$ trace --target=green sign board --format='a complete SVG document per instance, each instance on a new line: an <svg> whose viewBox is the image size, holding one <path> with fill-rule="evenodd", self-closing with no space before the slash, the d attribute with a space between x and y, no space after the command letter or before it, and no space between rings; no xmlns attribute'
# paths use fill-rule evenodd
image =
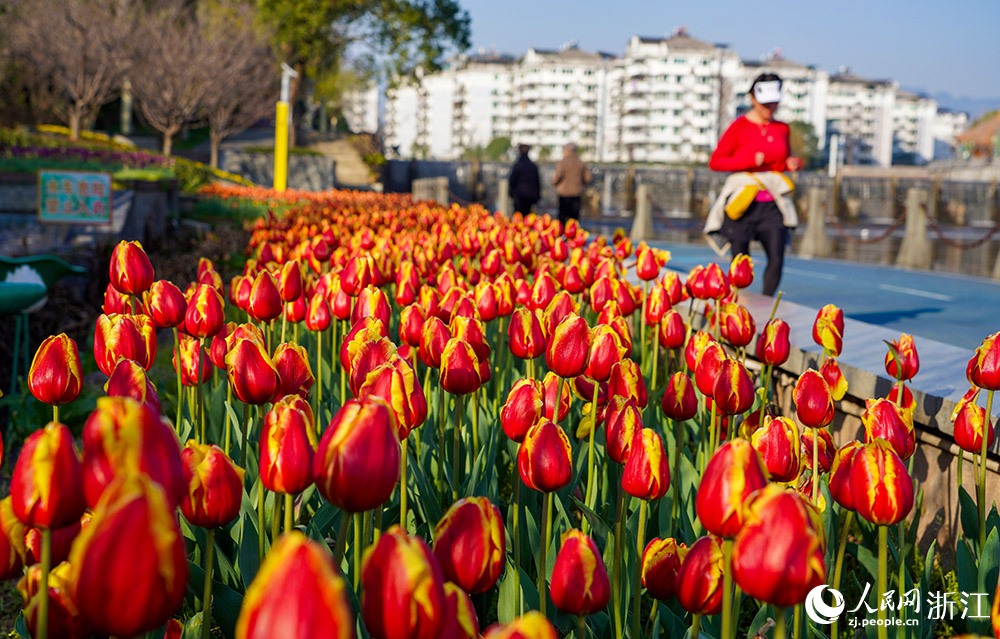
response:
<svg viewBox="0 0 1000 639"><path fill-rule="evenodd" d="M95 224L109 224L112 208L112 178L110 173L82 171L40 170L38 174L38 190L39 196L38 213L39 221L49 223Z"/></svg>

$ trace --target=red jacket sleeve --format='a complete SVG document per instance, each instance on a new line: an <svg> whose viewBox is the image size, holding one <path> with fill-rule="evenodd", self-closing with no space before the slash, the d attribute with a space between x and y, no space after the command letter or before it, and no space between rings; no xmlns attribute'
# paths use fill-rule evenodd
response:
<svg viewBox="0 0 1000 639"><path fill-rule="evenodd" d="M720 139L709 160L709 169L716 171L741 171L756 168L753 153L748 153L745 148L741 149L738 143L739 131L743 125L743 118L738 118L729 126Z"/></svg>

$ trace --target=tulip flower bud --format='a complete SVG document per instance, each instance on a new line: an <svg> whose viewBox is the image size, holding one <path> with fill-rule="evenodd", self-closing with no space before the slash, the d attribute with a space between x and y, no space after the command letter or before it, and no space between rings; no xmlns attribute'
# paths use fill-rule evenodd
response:
<svg viewBox="0 0 1000 639"><path fill-rule="evenodd" d="M547 618L538 611L530 611L505 626L496 624L486 630L483 639L559 639L559 635L555 628Z"/></svg>
<svg viewBox="0 0 1000 639"><path fill-rule="evenodd" d="M840 401L845 396L848 389L848 383L840 368L835 358L827 358L821 367L820 372L830 389L833 401Z"/></svg>
<svg viewBox="0 0 1000 639"><path fill-rule="evenodd" d="M142 404L148 405L156 414L160 414L160 401L154 385L141 365L131 360L119 360L112 374L104 386L105 393L110 397L128 397Z"/></svg>
<svg viewBox="0 0 1000 639"><path fill-rule="evenodd" d="M575 314L570 314L558 325L553 333L546 350L546 363L551 370L561 377L566 378L572 378L584 373L588 365L591 345L591 334L590 329L584 319Z"/></svg>
<svg viewBox="0 0 1000 639"><path fill-rule="evenodd" d="M886 399L911 412L911 413L915 410L916 406L915 400L909 388L904 385L902 387L902 398L899 397L899 385L893 385L887 395ZM846 380L844 383L846 389Z"/></svg>
<svg viewBox="0 0 1000 639"><path fill-rule="evenodd" d="M622 486L626 493L632 496L649 501L658 500L666 494L670 483L670 474L667 462L667 454L659 435L650 429L640 429L635 433L623 474Z"/></svg>
<svg viewBox="0 0 1000 639"><path fill-rule="evenodd" d="M544 411L543 417L560 423L568 416L572 400L572 392L569 384L562 384L562 395L557 399L560 378L552 372L547 372L542 383L542 391ZM555 417L557 403L558 405L558 418Z"/></svg>
<svg viewBox="0 0 1000 639"><path fill-rule="evenodd" d="M109 273L111 284L120 292L127 295L140 295L151 287L154 277L154 270L147 255L138 241L128 242L122 240L113 250L110 263Z"/></svg>
<svg viewBox="0 0 1000 639"><path fill-rule="evenodd" d="M324 296L320 295L313 295L309 302L304 319L307 329L314 332L321 332L327 330L330 326L332 319L331 311L328 303Z"/></svg>
<svg viewBox="0 0 1000 639"><path fill-rule="evenodd" d="M226 356L228 380L238 398L246 404L261 405L271 402L277 397L281 387L279 372L261 343L253 339L243 338L234 343Z"/></svg>
<svg viewBox="0 0 1000 639"><path fill-rule="evenodd" d="M795 404L797 417L802 424L810 428L821 428L832 423L834 416L834 410L833 401L830 389L822 375L813 369L809 369L800 375L793 390L793 400Z"/></svg>
<svg viewBox="0 0 1000 639"><path fill-rule="evenodd" d="M442 355L446 344L451 340L451 335L446 325L438 318L434 316L428 316L423 326L419 348L420 357L426 366L433 368L440 368Z"/></svg>
<svg viewBox="0 0 1000 639"><path fill-rule="evenodd" d="M356 390L364 380L364 375L378 365L387 361L389 355L396 354L396 347L388 338L387 328L381 321L373 318L367 318L354 325L343 341L339 355L341 366L346 369L349 375L354 373L355 363L363 351L372 351L365 354L361 366L362 370L357 372L352 391L356 394ZM378 358L375 351L381 354Z"/></svg>
<svg viewBox="0 0 1000 639"><path fill-rule="evenodd" d="M257 274L252 285L247 311L252 319L261 322L268 322L279 317L283 308L282 299L277 284L269 271L264 270Z"/></svg>
<svg viewBox="0 0 1000 639"><path fill-rule="evenodd" d="M684 351L686 363L689 371L695 372L698 364L701 350L705 348L710 343L715 343L714 339L710 334L697 330L692 332Z"/></svg>
<svg viewBox="0 0 1000 639"><path fill-rule="evenodd" d="M388 299L383 291L373 286L368 286L361 291L357 298L351 317L352 324L355 324L362 319L366 317L373 317L379 319L387 326L390 324L391 314Z"/></svg>
<svg viewBox="0 0 1000 639"><path fill-rule="evenodd" d="M752 340L755 334L756 328L754 321L746 307L735 303L730 303L721 306L720 317L721 323L720 328L722 338L735 347L740 348L747 346Z"/></svg>
<svg viewBox="0 0 1000 639"><path fill-rule="evenodd" d="M707 615L717 614L721 611L723 590L724 557L720 541L717 537L707 536L699 539L690 547L677 574L676 587L677 602L686 610L692 614Z"/></svg>
<svg viewBox="0 0 1000 639"><path fill-rule="evenodd" d="M216 445L205 445L189 440L181 455L186 491L181 504L181 510L188 522L195 526L206 528L219 528L235 520L239 515L242 502L244 469L238 468L230 458Z"/></svg>
<svg viewBox="0 0 1000 639"><path fill-rule="evenodd" d="M487 591L495 585L504 567L505 545L504 523L500 511L485 497L471 497L458 500L451 506L434 529L434 539L433 552L446 579L457 584L468 593L475 594Z"/></svg>
<svg viewBox="0 0 1000 639"><path fill-rule="evenodd" d="M516 382L508 395L500 415L500 422L505 434L515 442L520 443L529 429L542 419L544 403L541 383L533 379L521 379Z"/></svg>
<svg viewBox="0 0 1000 639"><path fill-rule="evenodd" d="M425 323L425 316L420 306L415 304L412 304L403 308L400 314L399 336L401 342L416 348L421 345L422 334Z"/></svg>
<svg viewBox="0 0 1000 639"><path fill-rule="evenodd" d="M856 453L863 448L862 443L855 441L851 441L836 451L830 468L828 482L831 495L836 502L842 507L849 510L856 510L856 505L853 495L851 484L851 470Z"/></svg>
<svg viewBox="0 0 1000 639"><path fill-rule="evenodd" d="M894 340L890 346L890 350L887 354L885 360L885 369L890 376L898 380L908 380L915 376L919 370L919 359L914 342L913 336L904 333L898 340Z"/></svg>
<svg viewBox="0 0 1000 639"><path fill-rule="evenodd" d="M583 616L590 615L605 609L610 600L610 586L607 573L601 554L592 538L576 529L570 529L562 535L561 546L553 568L550 590L553 603L557 609L567 614Z"/></svg>
<svg viewBox="0 0 1000 639"><path fill-rule="evenodd" d="M377 367L366 376L365 381L360 387L358 396L372 396L385 400L391 409L397 428L397 435L401 442L412 430L418 427L427 419L427 406L426 399L415 373L406 359L399 356Z"/></svg>
<svg viewBox="0 0 1000 639"><path fill-rule="evenodd" d="M196 386L199 382L204 383L211 379L212 369L212 363L205 349L200 347L199 340L183 334L180 337L180 367L183 386ZM172 365L177 368L178 352L176 347L173 352Z"/></svg>
<svg viewBox="0 0 1000 639"><path fill-rule="evenodd" d="M69 525L51 531L51 564L57 564L68 559L72 545L84 525L88 524L92 516L90 512L85 512L81 519ZM32 566L41 563L42 553L42 530L37 528L27 528L24 534L23 541L26 552L24 562L26 566Z"/></svg>
<svg viewBox="0 0 1000 639"><path fill-rule="evenodd" d="M546 338L538 317L531 310L524 308L516 308L513 314L508 331L509 340L508 344L512 354L521 359L534 359L546 351Z"/></svg>
<svg viewBox="0 0 1000 639"><path fill-rule="evenodd" d="M756 349L757 359L767 366L780 366L787 360L790 352L790 345L789 338L790 326L784 321L778 317L769 321L765 326L762 333L757 342Z"/></svg>
<svg viewBox="0 0 1000 639"><path fill-rule="evenodd" d="M642 578L642 583L651 597L660 601L665 601L675 596L678 577L681 565L688 553L687 545L672 538L663 539L653 538L646 547L643 553L641 574Z"/></svg>
<svg viewBox="0 0 1000 639"><path fill-rule="evenodd" d="M673 309L670 309L665 312L660 321L658 331L658 337L660 346L667 349L673 350L682 347L686 338L687 328L680 313Z"/></svg>
<svg viewBox="0 0 1000 639"><path fill-rule="evenodd" d="M643 427L641 411L633 399L619 396L612 396L605 414L606 423L607 453L610 458L617 463L624 464L628 459L635 436Z"/></svg>
<svg viewBox="0 0 1000 639"><path fill-rule="evenodd" d="M309 357L304 347L294 343L282 343L275 349L272 361L279 375L280 383L278 397L293 394L297 394L307 398L311 388L315 381L309 361Z"/></svg>
<svg viewBox="0 0 1000 639"><path fill-rule="evenodd" d="M646 385L638 364L633 360L626 358L613 365L609 382L609 392L611 396L627 397L633 399L639 408L643 409L647 406L648 400Z"/></svg>
<svg viewBox="0 0 1000 639"><path fill-rule="evenodd" d="M260 474L262 483L267 490L283 494L298 494L305 490L313 481L312 469L315 445L315 437L313 425L306 414L289 402L281 400L266 415L260 437Z"/></svg>
<svg viewBox="0 0 1000 639"><path fill-rule="evenodd" d="M719 379L722 364L727 358L724 349L714 341L706 344L698 354L696 366L694 368L696 385L704 396L713 396L716 384Z"/></svg>
<svg viewBox="0 0 1000 639"><path fill-rule="evenodd" d="M982 439L986 420L985 409L975 403L979 392L979 388L973 387L972 391L966 394L956 407L952 415L954 436L956 444L965 451L975 454L980 454L982 450ZM995 439L995 424L992 423L985 429L988 433L987 447L991 448Z"/></svg>
<svg viewBox="0 0 1000 639"><path fill-rule="evenodd" d="M485 322L490 322L498 316L499 311L497 286L489 282L480 282L476 287L474 293L474 298L477 311L480 318Z"/></svg>
<svg viewBox="0 0 1000 639"><path fill-rule="evenodd" d="M446 608L442 571L427 545L420 537L408 535L397 525L381 535L376 543L365 551L361 574L362 594L361 609L365 625L372 636L387 639L419 639L425 637L438 637L444 625Z"/></svg>
<svg viewBox="0 0 1000 639"><path fill-rule="evenodd" d="M967 367L967 375L970 383L983 389L995 391L1000 389L1000 332L987 336L976 350Z"/></svg>
<svg viewBox="0 0 1000 639"><path fill-rule="evenodd" d="M187 307L187 302L179 288L171 282L164 280L159 280L152 283L151 287L144 295L144 304L146 311L156 328L172 328L183 324Z"/></svg>
<svg viewBox="0 0 1000 639"><path fill-rule="evenodd" d="M664 314L671 309L667 291L657 283L654 283L643 309L643 320L647 326L659 326Z"/></svg>
<svg viewBox="0 0 1000 639"><path fill-rule="evenodd" d="M31 434L25 442L18 457L11 480L10 491L14 515L27 526L52 529L67 525L79 519L85 507L81 483L81 468L70 430L64 425L52 422Z"/></svg>
<svg viewBox="0 0 1000 639"><path fill-rule="evenodd" d="M47 626L49 636L65 639L83 639L91 635L85 623L79 616L77 607L71 595L71 585L69 581L70 565L64 561L54 566L48 576L47 584L49 599L48 603ZM30 567L16 586L24 602L23 618L31 636L37 636L39 609L42 590L41 565L35 565Z"/></svg>
<svg viewBox="0 0 1000 639"><path fill-rule="evenodd" d="M568 437L560 427L548 420L541 420L529 430L519 448L517 461L519 473L524 484L533 490L547 493L556 491L566 486L572 478L572 450Z"/></svg>
<svg viewBox="0 0 1000 639"><path fill-rule="evenodd" d="M442 353L439 379L441 385L447 392L457 395L469 394L477 390L482 384L479 371L480 363L471 344L460 338L450 338L446 344Z"/></svg>
<svg viewBox="0 0 1000 639"><path fill-rule="evenodd" d="M718 300L726 296L730 291L730 287L728 279L726 275L717 263L710 263L704 272L704 279L705 293L709 299L713 299Z"/></svg>
<svg viewBox="0 0 1000 639"><path fill-rule="evenodd" d="M727 358L722 361L712 396L721 412L728 415L735 415L745 413L752 405L755 397L753 384L743 364L734 359Z"/></svg>
<svg viewBox="0 0 1000 639"><path fill-rule="evenodd" d="M818 436L817 449L817 459L820 475L829 472L836 452L836 448L829 430L822 428L804 430L800 437L801 447L800 452L803 468L813 471L813 437Z"/></svg>
<svg viewBox="0 0 1000 639"><path fill-rule="evenodd" d="M233 348L238 340L243 339L251 339L264 346L265 342L263 333L259 327L252 323L245 324L238 324L233 327L225 337L226 347L225 351L227 355ZM223 361L224 366L219 368L225 367L225 355Z"/></svg>
<svg viewBox="0 0 1000 639"><path fill-rule="evenodd" d="M452 582L445 582L444 587L446 602L446 611L444 625L440 634L440 639L479 639L479 625L474 606L465 591Z"/></svg>
<svg viewBox="0 0 1000 639"><path fill-rule="evenodd" d="M753 494L744 506L744 525L736 537L732 552L733 578L743 591L756 599L778 606L789 607L803 603L812 589L824 583L826 576L822 524L818 513L810 503L796 492L774 483Z"/></svg>
<svg viewBox="0 0 1000 639"><path fill-rule="evenodd" d="M765 417L764 424L751 432L746 432L745 436L760 456L771 482L789 482L798 477L800 470L800 438L798 428L793 420L785 417L770 418ZM808 451L811 457L811 445Z"/></svg>
<svg viewBox="0 0 1000 639"><path fill-rule="evenodd" d="M347 585L334 563L327 549L294 530L282 536L271 549L246 592L236 625L236 639L271 639L279 637L308 637L318 639L355 639L355 620L348 597Z"/></svg>
<svg viewBox="0 0 1000 639"><path fill-rule="evenodd" d="M603 324L596 326L593 332L593 343L585 375L594 380L604 382L610 378L613 365L619 362L627 353L617 333L608 325Z"/></svg>
<svg viewBox="0 0 1000 639"><path fill-rule="evenodd" d="M29 389L34 397L44 403L54 405L66 404L76 399L82 389L82 367L76 342L63 333L45 339L36 352L28 373L28 381Z"/></svg>
<svg viewBox="0 0 1000 639"><path fill-rule="evenodd" d="M145 368L149 365L146 341L132 316L126 315L101 315L98 318L95 329L94 346L94 356L99 369L109 377L120 359L130 359L135 361Z"/></svg>
<svg viewBox="0 0 1000 639"><path fill-rule="evenodd" d="M875 525L892 525L907 517L912 509L914 497L912 480L903 462L886 440L874 439L858 450L851 465L850 485L858 514Z"/></svg>
<svg viewBox="0 0 1000 639"><path fill-rule="evenodd" d="M678 371L671 376L662 399L661 407L665 415L669 418L679 422L693 418L697 413L697 398L695 394L694 386L689 377L682 372Z"/></svg>
<svg viewBox="0 0 1000 639"><path fill-rule="evenodd" d="M400 471L400 446L390 409L383 400L377 398L349 399L338 412L324 433L313 460L313 476L320 494L337 507L352 513L369 510L385 502L391 495L398 482Z"/></svg>
<svg viewBox="0 0 1000 639"><path fill-rule="evenodd" d="M233 340L228 339L231 334L236 330L237 326L236 322L226 322L221 329L212 339L208 348L208 356L213 366L220 369L226 369L225 358L228 353L229 347Z"/></svg>
<svg viewBox="0 0 1000 639"><path fill-rule="evenodd" d="M915 451L916 446L914 425L911 413L886 399L866 400L866 408L862 416L867 442L877 439L884 439L902 459L909 459Z"/></svg>
<svg viewBox="0 0 1000 639"><path fill-rule="evenodd" d="M844 323L843 310L829 303L819 311L815 320L812 333L814 342L821 346L829 356L838 357L841 353L843 345Z"/></svg>
<svg viewBox="0 0 1000 639"><path fill-rule="evenodd" d="M6 580L21 574L26 561L26 528L14 513L11 495L0 501L0 579Z"/></svg>
<svg viewBox="0 0 1000 639"><path fill-rule="evenodd" d="M215 288L205 285L198 285L187 305L184 326L185 332L194 337L201 338L212 337L222 329L225 319L223 299ZM280 315L280 302L277 311L274 317Z"/></svg>
<svg viewBox="0 0 1000 639"><path fill-rule="evenodd" d="M729 279L733 286L741 289L746 288L752 283L754 277L753 264L749 255L745 254L739 254L732 258L729 270Z"/></svg>
<svg viewBox="0 0 1000 639"><path fill-rule="evenodd" d="M707 465L697 492L696 501L696 512L705 529L714 535L727 538L733 538L743 525L742 505L750 493L767 485L766 470L756 451L745 439L734 439L718 449Z"/></svg>
<svg viewBox="0 0 1000 639"><path fill-rule="evenodd" d="M108 315L119 314L126 314L131 312L131 302L130 297L120 292L110 283L108 283L105 290L102 308L103 312Z"/></svg>
<svg viewBox="0 0 1000 639"><path fill-rule="evenodd" d="M557 284L553 278L546 273L536 279L532 291L528 306L534 310L543 310L547 308L549 304L555 296L557 291Z"/></svg>
<svg viewBox="0 0 1000 639"><path fill-rule="evenodd" d="M188 572L184 543L172 507L160 487L139 473L118 480L105 491L95 510L93 519L82 531L72 548L70 559L72 590L82 617L98 634L128 637L140 635L161 625L178 610L185 596Z"/></svg>
<svg viewBox="0 0 1000 639"><path fill-rule="evenodd" d="M302 268L300 263L296 259L285 263L282 268L278 280L279 295L284 302L291 302L302 296L303 288Z"/></svg>

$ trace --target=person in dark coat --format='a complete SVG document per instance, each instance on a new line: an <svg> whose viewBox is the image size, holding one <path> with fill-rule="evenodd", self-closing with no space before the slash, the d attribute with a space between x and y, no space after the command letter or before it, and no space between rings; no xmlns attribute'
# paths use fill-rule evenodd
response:
<svg viewBox="0 0 1000 639"><path fill-rule="evenodd" d="M530 145L522 144L518 146L519 158L512 167L509 178L509 194L513 201L515 211L526 215L530 213L533 207L540 199L540 181L538 167L529 157Z"/></svg>

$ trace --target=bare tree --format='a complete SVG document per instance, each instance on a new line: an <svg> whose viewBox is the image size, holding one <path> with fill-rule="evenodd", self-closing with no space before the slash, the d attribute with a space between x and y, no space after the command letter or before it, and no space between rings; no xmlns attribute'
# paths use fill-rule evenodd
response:
<svg viewBox="0 0 1000 639"><path fill-rule="evenodd" d="M52 100L55 113L68 124L73 140L78 137L81 123L92 118L100 107L112 99L120 87L123 76L129 65L128 42L133 30L132 0L23 0L11 24L10 45L15 59L23 62L25 73L32 76L35 87L62 99Z"/></svg>
<svg viewBox="0 0 1000 639"><path fill-rule="evenodd" d="M180 1L166 3L158 3L152 13L147 15L137 30L134 68L129 77L140 111L147 122L163 135L163 153L170 156L174 137L180 131L198 121L203 111L204 100L211 82L213 72L210 51L195 15Z"/></svg>
<svg viewBox="0 0 1000 639"><path fill-rule="evenodd" d="M269 35L255 28L252 8L242 3L224 2L203 5L200 15L204 37L211 53L209 57L214 74L204 96L204 111L210 126L210 163L213 168L218 166L220 145L223 140L247 129L257 121L271 113L278 95L279 72L269 44Z"/></svg>

